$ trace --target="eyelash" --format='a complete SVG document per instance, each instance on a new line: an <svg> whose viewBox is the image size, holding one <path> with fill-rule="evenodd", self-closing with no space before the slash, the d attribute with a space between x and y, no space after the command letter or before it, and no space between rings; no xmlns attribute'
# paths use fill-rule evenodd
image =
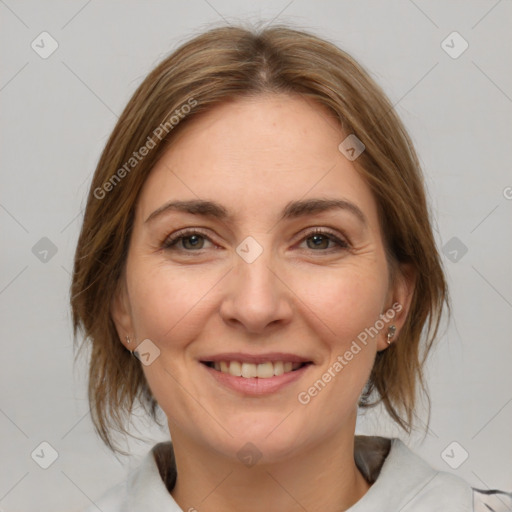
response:
<svg viewBox="0 0 512 512"><path fill-rule="evenodd" d="M176 248L176 245L181 241L195 235L199 235L213 243L208 236L208 235L198 228L190 228L179 231L176 233L167 237L161 244L161 248L166 250L181 251L179 250L189 253L201 253L202 249L194 250L188 250L181 248ZM331 231L321 228L315 228L309 232L299 241L302 242L316 235L322 235L338 245L338 248L334 248L322 250L309 249L314 252L330 253L334 250L346 250L350 248L350 246L348 242L341 239Z"/></svg>

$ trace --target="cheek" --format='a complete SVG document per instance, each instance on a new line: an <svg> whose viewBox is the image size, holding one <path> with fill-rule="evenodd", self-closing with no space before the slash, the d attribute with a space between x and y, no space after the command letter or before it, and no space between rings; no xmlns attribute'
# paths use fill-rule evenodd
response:
<svg viewBox="0 0 512 512"><path fill-rule="evenodd" d="M181 269L175 267L170 268L160 264L152 267L139 262L132 267L128 286L132 308L132 316L136 333L138 338L148 338L158 344L170 339L178 341L187 337L186 333L200 325L197 321L208 302L208 295L219 281L218 276L212 276L193 268Z"/></svg>
<svg viewBox="0 0 512 512"><path fill-rule="evenodd" d="M310 309L309 317L316 316L329 334L333 345L337 345L341 348L356 338L358 334L374 324L378 319L382 311L387 290L387 282L377 268L352 268L347 267L328 273L323 269L316 273L312 272L301 280L299 297Z"/></svg>
<svg viewBox="0 0 512 512"><path fill-rule="evenodd" d="M332 272L329 277L320 278L320 273L314 278L308 278L308 283L304 282L303 295L307 299L300 314L310 322L309 328L315 335L315 341L323 355L321 364L302 385L296 397L299 409L308 417L309 427L322 435L329 435L335 433L346 422L354 421L359 397L367 382L374 362L376 351L376 338L369 335L368 330L379 318L385 295L387 283L383 281L379 271L363 272L345 268L343 272ZM313 293L305 294L306 289L314 290ZM316 288L311 288L312 282L316 282Z"/></svg>
<svg viewBox="0 0 512 512"><path fill-rule="evenodd" d="M128 284L135 332L138 339L149 338L157 343L167 341L172 338L177 342L199 336L202 326L222 303L222 289L227 283L222 278L224 271L190 266L181 268L175 266L171 268L165 264L145 265L143 259L128 267L130 279ZM342 348L361 332L375 323L381 313L387 284L378 268L367 265L348 265L339 268L311 267L306 272L296 268L284 270L282 277L290 289L283 292L283 299L294 303L299 318L294 318L297 323L309 323L316 333L326 333L319 338Z"/></svg>
<svg viewBox="0 0 512 512"><path fill-rule="evenodd" d="M339 272L333 272L328 276L319 271L316 275L311 275L303 282L301 295L304 299L304 306L299 315L309 323L310 331L316 334L316 343L323 355L321 364L309 385L314 386L318 379L322 380L312 391L310 396L307 389L302 390L309 395L309 399L321 395L316 402L319 414L323 407L328 407L333 397L345 406L339 408L340 414L356 401L368 378L375 358L377 337L381 334L372 329L379 320L387 290L387 282L378 268L341 268ZM323 383L327 389L323 392Z"/></svg>

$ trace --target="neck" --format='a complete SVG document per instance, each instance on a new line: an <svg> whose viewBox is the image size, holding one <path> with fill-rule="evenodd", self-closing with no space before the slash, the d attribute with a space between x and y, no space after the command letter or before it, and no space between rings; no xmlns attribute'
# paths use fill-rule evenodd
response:
<svg viewBox="0 0 512 512"><path fill-rule="evenodd" d="M249 467L220 455L216 452L207 451L173 432L173 442L178 476L171 494L182 510L193 512L197 509L203 512L234 511L254 512L264 510L279 510L283 512L318 512L346 510L358 501L368 490L370 486L359 471L354 460L354 431L344 435L338 434L322 444L305 448L285 461L272 464L259 464Z"/></svg>

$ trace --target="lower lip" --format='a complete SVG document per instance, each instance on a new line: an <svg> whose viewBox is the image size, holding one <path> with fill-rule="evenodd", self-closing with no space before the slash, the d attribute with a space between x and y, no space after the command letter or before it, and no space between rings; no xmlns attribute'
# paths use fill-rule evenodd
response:
<svg viewBox="0 0 512 512"><path fill-rule="evenodd" d="M288 372L281 375L268 378L247 378L234 376L230 374L221 372L202 363L200 363L203 368L206 369L213 378L222 385L245 395L259 396L274 393L282 389L286 386L300 379L312 364L308 364L294 371Z"/></svg>

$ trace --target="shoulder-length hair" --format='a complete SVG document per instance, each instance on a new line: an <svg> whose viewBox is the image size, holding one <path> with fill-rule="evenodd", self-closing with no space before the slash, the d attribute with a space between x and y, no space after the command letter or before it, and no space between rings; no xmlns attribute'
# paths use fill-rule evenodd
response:
<svg viewBox="0 0 512 512"><path fill-rule="evenodd" d="M294 94L327 107L337 120L344 134L355 134L364 144L365 150L353 163L370 188L377 203L385 246L391 270L406 262L415 270L416 283L409 313L396 341L387 349L377 353L373 368L359 404L363 409L382 402L390 415L406 432L411 432L418 387L428 396L422 369L437 333L444 304L448 304L446 283L433 235L420 165L410 138L386 95L363 68L349 55L334 45L312 34L282 26L274 26L260 31L230 26L210 30L195 37L162 61L142 82L123 111L104 149L92 180L75 256L71 290L71 302L75 340L79 330L84 334L82 346L91 346L88 393L92 417L96 430L105 443L114 450L112 430L128 433L126 424L137 401L156 420L157 404L148 386L140 364L120 342L110 311L110 306L125 265L137 198L150 172L168 144L189 121L222 102L245 96L273 93Z"/></svg>

